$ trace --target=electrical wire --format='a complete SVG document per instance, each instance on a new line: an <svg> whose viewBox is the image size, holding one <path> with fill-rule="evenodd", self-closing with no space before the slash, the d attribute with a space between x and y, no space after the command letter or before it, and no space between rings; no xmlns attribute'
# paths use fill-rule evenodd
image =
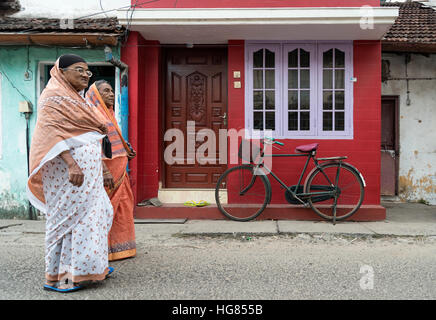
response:
<svg viewBox="0 0 436 320"><path fill-rule="evenodd" d="M169 47L186 47L186 44L182 43L176 44L178 43L167 43L169 44L163 43L165 44L121 44L121 47L125 48L144 47L156 48ZM49 48L64 49L84 49L87 47L81 46L75 46L55 45L32 42L31 46L38 47L38 46L43 47ZM205 43L203 44L195 44L196 47L208 46L221 47L241 47L241 48L245 47L245 44L239 44L217 43ZM355 46L370 45L374 45L377 40L370 41L365 41L359 40L359 42L354 44ZM2 46L17 46L17 44L2 44ZM92 48L96 48L95 46L89 45Z"/></svg>
<svg viewBox="0 0 436 320"><path fill-rule="evenodd" d="M73 20L78 20L83 19L97 15L103 14L107 17L106 13L119 10L128 8L126 13L127 17L127 25L126 29L124 33L124 37L123 42L126 42L131 24L134 12L137 7L147 4L160 1L161 0L150 0L139 3L136 1L134 5L124 6L117 8L108 10L104 10L102 6L102 0L99 0L101 11L88 15L76 18ZM129 45L125 47L161 47L161 45ZM42 44L34 43L32 45L36 45L48 47L61 47L59 46L54 46ZM27 33L27 31L33 31L33 29L26 29L28 30L23 30L17 33ZM358 45L369 44L374 44L371 42L366 43L362 41ZM64 46L64 48L72 48L70 49L79 48L84 48L82 47L70 47ZM226 45L229 47L238 47L242 45ZM386 0L386 2L397 2L397 0ZM178 0L175 0L174 7L177 7ZM215 45L213 44L203 44L206 45ZM128 15L130 11L130 19ZM219 45L224 45L223 43ZM170 47L172 44L169 44Z"/></svg>
<svg viewBox="0 0 436 320"><path fill-rule="evenodd" d="M113 9L107 10L105 10L88 15L76 18L74 19L77 20L82 19L110 12L115 11L117 11L121 9L132 8L132 5L128 5L130 6L125 6ZM151 3L161 1L159 0L149 0L139 3L135 3L135 9L136 7L136 6L140 6Z"/></svg>
<svg viewBox="0 0 436 320"><path fill-rule="evenodd" d="M5 77L13 88L22 96L25 100L30 102L31 100L26 97L14 84L10 79L7 74L4 70L2 65L0 63L0 70L1 74L5 76Z"/></svg>
<svg viewBox="0 0 436 320"><path fill-rule="evenodd" d="M138 0L136 0L135 5L131 6L127 11L126 13L127 17L127 23L126 28L124 34L124 42L127 42L128 37L129 33L129 31L133 17L134 11L135 11L138 4ZM130 19L128 15L130 10L131 10Z"/></svg>
<svg viewBox="0 0 436 320"><path fill-rule="evenodd" d="M74 20L83 20L83 19L98 15L103 14L108 18L109 18L106 13L119 10L122 9L128 8L127 13L126 11L127 19L127 26L125 31L124 32L124 41L127 41L127 39L129 32L129 28L130 28L134 12L138 6L142 6L151 3L155 2L159 2L161 0L150 0L139 3L138 4L138 0L136 0L135 4L133 5L120 7L118 8L108 10L104 10L102 6L102 0L99 0L101 11L88 15L80 17L73 19ZM29 28L29 29L19 31L20 34L33 33L34 29L33 28ZM129 16L129 11L130 13L130 19Z"/></svg>
<svg viewBox="0 0 436 320"><path fill-rule="evenodd" d="M107 19L108 17L106 13L105 14L102 4L102 0L99 0L99 4L102 11L106 17Z"/></svg>

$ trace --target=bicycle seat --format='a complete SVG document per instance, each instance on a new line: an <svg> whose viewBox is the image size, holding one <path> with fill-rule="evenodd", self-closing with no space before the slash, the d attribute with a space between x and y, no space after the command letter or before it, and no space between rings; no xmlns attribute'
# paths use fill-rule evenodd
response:
<svg viewBox="0 0 436 320"><path fill-rule="evenodd" d="M311 144L303 145L296 147L295 151L298 152L305 153L309 153L318 149L319 144L317 143L313 143Z"/></svg>

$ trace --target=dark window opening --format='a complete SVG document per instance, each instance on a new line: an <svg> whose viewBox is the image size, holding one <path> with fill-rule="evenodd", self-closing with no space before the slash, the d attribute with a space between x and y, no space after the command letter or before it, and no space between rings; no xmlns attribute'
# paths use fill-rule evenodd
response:
<svg viewBox="0 0 436 320"><path fill-rule="evenodd" d="M102 66L94 65L89 65L89 69L92 73L93 74L91 78L90 77L89 85L91 85L96 81L101 80L105 80L109 82L114 90L115 90L115 67L106 65ZM44 85L41 89L41 92L47 84L50 78L51 78L50 73L51 68L55 65L53 64L48 64L44 66L44 71L45 81ZM86 93L87 89L85 89Z"/></svg>

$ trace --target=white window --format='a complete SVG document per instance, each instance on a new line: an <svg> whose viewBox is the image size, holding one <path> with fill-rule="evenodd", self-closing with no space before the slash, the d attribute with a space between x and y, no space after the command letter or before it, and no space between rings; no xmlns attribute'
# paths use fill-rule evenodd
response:
<svg viewBox="0 0 436 320"><path fill-rule="evenodd" d="M279 45L271 45L266 48L261 45L251 47L252 52L249 56L249 65L251 66L250 81L250 90L251 112L252 128L255 130L272 130L276 135L280 133L277 130L279 126L277 125L280 121L279 108L281 104L277 102L281 99L281 92L279 84L281 80L280 70L278 67L278 62L281 53Z"/></svg>
<svg viewBox="0 0 436 320"><path fill-rule="evenodd" d="M246 111L245 115L246 127L251 132L270 130L275 138L314 138L353 139L353 116L352 77L353 73L352 62L352 43L283 43L247 43L246 48Z"/></svg>

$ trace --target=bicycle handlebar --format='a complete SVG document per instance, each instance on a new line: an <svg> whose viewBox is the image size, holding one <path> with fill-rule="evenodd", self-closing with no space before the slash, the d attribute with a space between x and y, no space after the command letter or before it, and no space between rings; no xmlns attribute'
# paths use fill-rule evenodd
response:
<svg viewBox="0 0 436 320"><path fill-rule="evenodd" d="M276 144L281 145L279 146L284 146L284 143L277 141L273 138L272 138L267 137L263 139L267 139Z"/></svg>

